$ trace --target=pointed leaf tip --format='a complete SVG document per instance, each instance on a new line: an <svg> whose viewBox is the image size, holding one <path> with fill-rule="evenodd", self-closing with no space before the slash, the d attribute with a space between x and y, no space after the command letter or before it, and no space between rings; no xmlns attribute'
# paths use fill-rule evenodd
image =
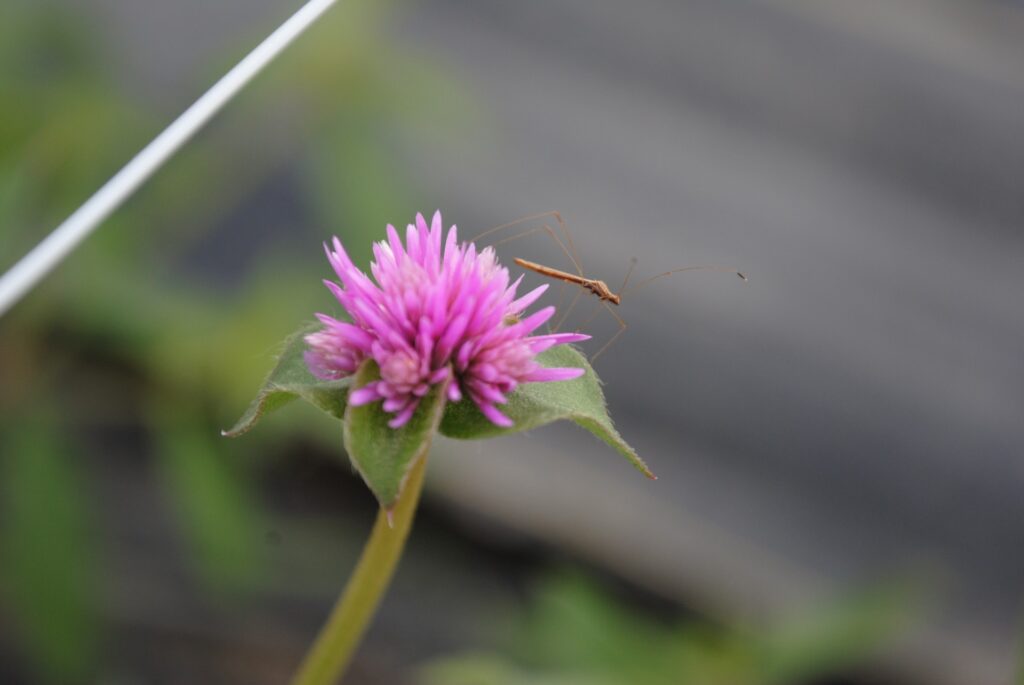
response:
<svg viewBox="0 0 1024 685"><path fill-rule="evenodd" d="M351 383L351 378L326 381L317 378L309 372L303 356L306 349L304 336L321 328L319 324L312 324L304 327L287 338L283 344L277 364L268 376L249 407L232 428L220 431L223 437L237 437L249 431L265 416L297 398L302 398L338 419L344 416L348 387Z"/></svg>
<svg viewBox="0 0 1024 685"><path fill-rule="evenodd" d="M395 430L386 425L393 418L376 402L356 408L347 403L350 387L358 388L379 377L379 371L373 362L364 363L355 376L329 381L319 380L309 372L303 357L306 348L304 337L320 327L314 324L304 327L285 340L277 364L244 414L232 428L220 431L224 437L237 437L249 431L266 415L297 398L303 398L334 417L345 421L345 443L357 468L385 510L394 505L414 458L426 449L435 429L449 437L460 439L480 439L528 430L559 420L570 420L587 429L622 455L650 480L658 480L641 458L616 430L608 413L600 381L583 355L570 345L559 345L543 352L536 358L546 368L581 368L585 373L576 379L522 384L501 408L514 424L508 427L497 426L483 415L472 401L446 402L447 388L438 384L422 401L416 413L405 426ZM374 444L371 435L380 438L379 446Z"/></svg>
<svg viewBox="0 0 1024 685"><path fill-rule="evenodd" d="M537 360L545 368L582 368L585 374L571 380L523 384L517 389L501 409L514 423L511 427L500 427L489 421L469 399L447 405L439 432L448 437L462 439L480 439L528 430L559 420L571 420L591 432L618 452L647 477L653 480L657 479L637 453L617 432L609 415L599 379L582 353L570 345L558 345L539 354Z"/></svg>

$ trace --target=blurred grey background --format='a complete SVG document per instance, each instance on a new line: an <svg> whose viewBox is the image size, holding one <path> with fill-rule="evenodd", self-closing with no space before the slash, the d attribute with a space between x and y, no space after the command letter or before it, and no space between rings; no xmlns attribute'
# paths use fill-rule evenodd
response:
<svg viewBox="0 0 1024 685"><path fill-rule="evenodd" d="M428 212L438 206L466 237L537 211L559 210L569 223L586 274L617 286L635 255L638 278L683 266L722 262L745 270L751 283L712 273L678 275L624 297L619 312L630 328L597 363L618 428L661 478L648 483L588 433L564 426L486 444L443 442L435 449L428 497L473 534L514 547L538 539L664 597L709 614L754 623L795 606L809 606L845 588L906 575L926 584L929 598L914 628L881 656L876 671L903 682L995 684L1011 681L1024 613L1024 235L1024 5L999 0L689 0L594 4L578 0L512 3L423 0L393 5L370 54L406 56L392 94L406 125L393 127L386 111L371 132L349 132L402 168L417 193L362 212L361 236L408 220L406 206ZM118 82L164 120L176 115L226 64L298 6L296 2L78 0L70 4L99 36ZM252 148L285 148L263 190L185 252L178 266L198 280L231 280L255 245L302 256L312 273L309 290L327 273L306 222L295 164L311 147L286 107L256 122L231 109L194 143L199 147L244 126ZM505 263L523 255L566 270L570 263L543 235L498 246ZM259 359L289 328L235 342L239 356ZM450 80L416 88L418 64L442 70ZM609 316L595 322L595 351L617 328ZM333 10L334 22L346 24L345 0ZM242 97L258 103L262 80ZM310 296L319 308L330 306L323 291ZM145 235L146 225L117 228Z"/></svg>

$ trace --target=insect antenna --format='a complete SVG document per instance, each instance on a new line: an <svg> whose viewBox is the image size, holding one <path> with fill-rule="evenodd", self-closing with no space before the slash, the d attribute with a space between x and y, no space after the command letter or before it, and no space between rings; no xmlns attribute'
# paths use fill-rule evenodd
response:
<svg viewBox="0 0 1024 685"><path fill-rule="evenodd" d="M618 294L621 294L625 290L630 278L637 263L637 259L635 256L630 258L630 264L623 282L618 291Z"/></svg>
<svg viewBox="0 0 1024 685"><path fill-rule="evenodd" d="M737 276L745 282L749 281L748 277L742 272L732 267L728 267L716 265L700 265L671 270L657 274L629 288L629 292L634 292L646 286L655 280L675 274L688 271L716 271L733 274ZM622 295L626 291L625 288L618 294Z"/></svg>

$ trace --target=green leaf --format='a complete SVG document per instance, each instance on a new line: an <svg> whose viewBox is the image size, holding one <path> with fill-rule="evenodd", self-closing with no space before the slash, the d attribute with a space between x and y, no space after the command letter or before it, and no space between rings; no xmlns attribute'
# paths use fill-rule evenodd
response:
<svg viewBox="0 0 1024 685"><path fill-rule="evenodd" d="M320 326L307 326L290 336L285 342L277 364L244 414L232 428L221 433L227 437L236 437L249 431L267 414L276 410L297 398L303 399L338 419L344 419L346 407L347 390L352 381L351 377L328 381L319 380L310 373L302 356L306 348L303 337Z"/></svg>
<svg viewBox="0 0 1024 685"><path fill-rule="evenodd" d="M387 424L394 416L383 410L382 403L378 401L360 406L348 405L344 419L344 441L351 460L384 509L389 511L397 501L405 482L408 473L416 458L424 455L439 424L444 410L446 384L437 385L423 398L411 419L397 430ZM360 388L380 378L379 368L373 360L366 360L355 375L354 388Z"/></svg>
<svg viewBox="0 0 1024 685"><path fill-rule="evenodd" d="M449 404L440 427L440 432L447 437L462 439L481 439L528 430L559 420L571 420L590 431L617 451L649 478L656 478L636 452L626 443L615 429L608 413L600 381L583 355L572 346L562 345L549 349L538 356L538 360L544 367L573 367L584 368L586 373L579 378L569 381L524 384L517 389L500 409L515 422L512 427L504 428L491 423L468 398L458 403Z"/></svg>
<svg viewBox="0 0 1024 685"><path fill-rule="evenodd" d="M439 406L445 406L439 428L444 436L460 439L482 439L528 430L559 420L571 420L590 431L625 457L648 478L656 478L644 462L615 429L608 413L600 381L583 355L572 346L564 345L547 350L537 358L544 367L582 367L586 374L575 380L544 383L528 383L519 387L501 408L515 423L510 429L495 425L467 398L458 403L446 403L433 399ZM277 365L244 415L224 436L235 437L248 431L266 414L299 397L337 418L346 419L347 394L354 377L331 381L321 381L310 374L303 359L305 349L304 336L317 328L307 327L292 335L285 343ZM356 466L384 506L391 504L399 489L392 472L377 473L377 463ZM380 440L404 443L406 431L395 431L386 426L391 417L376 402L358 413L373 412L377 427L383 427L379 436ZM400 466L398 476L404 476L408 461L390 465L389 472ZM346 428L345 444L351 455L353 451ZM375 379L368 376L362 380L363 384ZM410 424L420 420L419 411ZM363 367L363 373L370 373L370 367ZM436 398L436 387L429 397Z"/></svg>

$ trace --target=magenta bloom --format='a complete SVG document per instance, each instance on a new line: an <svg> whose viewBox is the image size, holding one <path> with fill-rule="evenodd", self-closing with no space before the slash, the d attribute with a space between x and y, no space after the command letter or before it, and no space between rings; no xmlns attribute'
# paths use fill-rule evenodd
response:
<svg viewBox="0 0 1024 685"><path fill-rule="evenodd" d="M516 291L523 277L511 284L508 270L499 265L492 247L478 251L474 243L458 243L455 225L449 229L442 250L442 222L440 212L434 214L430 228L422 215L417 214L415 225L408 225L404 247L394 226L387 225L387 241L374 244L373 280L354 266L337 237L333 242L333 252L325 245L328 258L342 283L324 282L352 318L352 324L317 313L324 328L307 336L306 364L314 375L326 381L351 375L367 357L376 360L382 379L350 393L348 401L357 406L383 399L383 409L395 416L388 424L395 429L405 424L433 385L447 383L447 400L457 402L467 395L488 419L500 426L512 426L512 421L497 408L520 383L568 380L584 374L581 368L544 368L535 361L536 355L552 346L589 339L587 335L571 333L529 335L552 317L556 308L549 306L529 316L521 315L548 287L544 284L516 300Z"/></svg>

